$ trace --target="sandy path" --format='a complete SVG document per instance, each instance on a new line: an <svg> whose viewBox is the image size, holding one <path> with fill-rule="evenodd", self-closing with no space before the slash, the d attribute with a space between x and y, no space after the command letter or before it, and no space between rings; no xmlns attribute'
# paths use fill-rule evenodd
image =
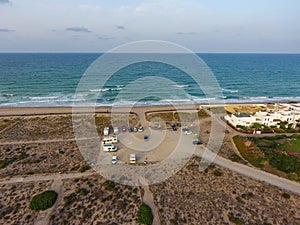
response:
<svg viewBox="0 0 300 225"><path fill-rule="evenodd" d="M40 211L37 218L35 222L35 225L48 225L50 221L50 217L52 214L52 213L57 206L60 201L60 200L62 196L62 191L63 183L62 179L56 179L58 180L54 180L50 188L50 190L51 190L55 191L58 195L57 199L54 205L50 208L44 211Z"/></svg>
<svg viewBox="0 0 300 225"><path fill-rule="evenodd" d="M23 144L33 144L44 143L48 143L65 142L69 142L78 140L80 141L91 140L95 138L72 138L70 139L50 139L40 140L24 141L14 141L4 142L0 142L0 145L6 145Z"/></svg>
<svg viewBox="0 0 300 225"><path fill-rule="evenodd" d="M154 217L152 225L158 225L162 224L160 222L158 211L158 209L154 202L153 193L150 191L149 186L143 186L144 191L143 202L149 206L152 210L153 215Z"/></svg>
<svg viewBox="0 0 300 225"><path fill-rule="evenodd" d="M150 189L149 186L148 184L147 186L147 182L144 177L139 177L139 182L142 187L144 191L144 193L142 199L143 203L147 204L151 209L154 217L152 225L159 225L161 224L159 215L157 206L155 205L154 201L153 194Z"/></svg>
<svg viewBox="0 0 300 225"><path fill-rule="evenodd" d="M294 193L300 195L300 183L294 182L289 180L266 172L258 169L254 167L249 167L249 166L233 162L220 156L216 155L210 151L206 151L205 155L205 159L209 161L213 158L213 163L217 164L218 165L231 170L245 176L270 184L277 187ZM204 147L199 147L198 149L197 147L196 155L202 157L204 152Z"/></svg>
<svg viewBox="0 0 300 225"><path fill-rule="evenodd" d="M6 184L21 183L28 182L43 181L54 180L71 179L84 177L89 176L95 174L95 172L93 171L87 171L89 172L79 173L61 174L57 173L53 174L49 174L37 175L29 176L23 177L25 176L19 176L8 178L6 178L0 179L0 184Z"/></svg>

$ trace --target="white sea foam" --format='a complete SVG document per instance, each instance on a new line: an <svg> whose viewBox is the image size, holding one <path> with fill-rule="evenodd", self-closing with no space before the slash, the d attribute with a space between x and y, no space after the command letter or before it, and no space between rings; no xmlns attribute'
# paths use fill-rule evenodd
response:
<svg viewBox="0 0 300 225"><path fill-rule="evenodd" d="M160 101L153 100L134 102L129 99L120 99L115 102L111 97L106 99L98 99L98 102L95 101L95 96L90 93L84 93L79 95L58 93L53 93L52 95L46 96L13 96L9 98L0 96L0 107L13 107L48 106L70 106L74 105L79 106L94 106L95 104L98 106L121 106L136 105L140 106L151 105L161 105L184 104L196 103L199 104L207 104L230 103L258 103L277 102L281 102L296 101L300 102L300 97L291 97L293 96L286 97L254 96L242 96L235 98L227 98L223 99L219 97L213 98L208 98L196 96L189 96L186 98L182 98L182 96L174 96L174 98L167 98L159 100Z"/></svg>
<svg viewBox="0 0 300 225"><path fill-rule="evenodd" d="M188 85L180 85L177 84L173 85L174 87L181 88L186 88L190 86Z"/></svg>
<svg viewBox="0 0 300 225"><path fill-rule="evenodd" d="M8 93L10 94L4 94L5 97L11 97L16 96L12 93Z"/></svg>
<svg viewBox="0 0 300 225"><path fill-rule="evenodd" d="M118 86L114 88L109 88L95 89L91 89L88 91L93 92L103 92L114 91L118 91L124 89L120 86Z"/></svg>
<svg viewBox="0 0 300 225"><path fill-rule="evenodd" d="M234 90L223 88L222 87L222 91L225 92L233 93L237 93L240 91L238 90Z"/></svg>

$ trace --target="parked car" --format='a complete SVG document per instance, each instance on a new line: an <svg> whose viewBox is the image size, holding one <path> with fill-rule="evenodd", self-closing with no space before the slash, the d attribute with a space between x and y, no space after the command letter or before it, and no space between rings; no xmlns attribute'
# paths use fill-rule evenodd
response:
<svg viewBox="0 0 300 225"><path fill-rule="evenodd" d="M138 130L137 126L136 128L135 126L133 129L133 132L137 132Z"/></svg>
<svg viewBox="0 0 300 225"><path fill-rule="evenodd" d="M204 143L199 139L195 140L193 142L194 145L200 145Z"/></svg>
<svg viewBox="0 0 300 225"><path fill-rule="evenodd" d="M105 127L103 133L104 135L108 135L110 130L110 128L109 127Z"/></svg>
<svg viewBox="0 0 300 225"><path fill-rule="evenodd" d="M130 128L129 126L128 131L129 133L133 132L133 128Z"/></svg>
<svg viewBox="0 0 300 225"><path fill-rule="evenodd" d="M126 132L127 130L126 126L122 126L121 129L122 132Z"/></svg>
<svg viewBox="0 0 300 225"><path fill-rule="evenodd" d="M139 132L143 132L144 130L143 126L139 126L141 127L138 129Z"/></svg>
<svg viewBox="0 0 300 225"><path fill-rule="evenodd" d="M185 135L189 135L193 133L192 132L189 128L183 128L182 131L183 131Z"/></svg>
<svg viewBox="0 0 300 225"><path fill-rule="evenodd" d="M112 161L111 162L112 164L116 164L117 162L117 156L112 156Z"/></svg>
<svg viewBox="0 0 300 225"><path fill-rule="evenodd" d="M145 135L144 137L144 141L148 141L149 140L149 136Z"/></svg>
<svg viewBox="0 0 300 225"><path fill-rule="evenodd" d="M115 135L117 135L119 132L119 128L118 127L114 127L113 130Z"/></svg>
<svg viewBox="0 0 300 225"><path fill-rule="evenodd" d="M130 153L130 164L135 164L136 162L136 156L133 152L131 155Z"/></svg>
<svg viewBox="0 0 300 225"><path fill-rule="evenodd" d="M172 126L173 131L177 131L177 127L174 123Z"/></svg>

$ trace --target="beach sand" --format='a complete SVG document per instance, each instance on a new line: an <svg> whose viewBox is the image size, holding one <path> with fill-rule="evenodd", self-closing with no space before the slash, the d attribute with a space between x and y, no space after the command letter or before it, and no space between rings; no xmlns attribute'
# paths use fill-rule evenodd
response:
<svg viewBox="0 0 300 225"><path fill-rule="evenodd" d="M212 105L204 104L195 104L191 105L187 104L177 105L160 105L138 106L134 106L132 109L128 107L122 106L121 107L117 106L112 107L110 106L103 106L94 108L92 107L78 107L74 108L70 107L6 107L0 107L0 116L12 116L19 115L17 116L28 115L38 115L67 114L71 114L72 112L81 113L88 113L92 112L103 113L108 113L113 109L114 112L126 112L130 111L134 112L136 111L151 112L156 112L180 110L189 110L198 109L201 107L205 107L209 108L230 106L251 105L264 106L269 103L239 103L235 104L210 104Z"/></svg>

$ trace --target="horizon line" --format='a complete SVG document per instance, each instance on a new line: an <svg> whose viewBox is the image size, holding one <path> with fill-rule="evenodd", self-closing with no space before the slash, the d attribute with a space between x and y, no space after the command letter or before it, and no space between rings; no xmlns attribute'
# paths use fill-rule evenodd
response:
<svg viewBox="0 0 300 225"><path fill-rule="evenodd" d="M86 51L0 51L0 54L104 54L108 52ZM300 52L194 52L192 53L199 54L300 54ZM133 52L128 52L131 53ZM181 53L176 53L179 54Z"/></svg>

